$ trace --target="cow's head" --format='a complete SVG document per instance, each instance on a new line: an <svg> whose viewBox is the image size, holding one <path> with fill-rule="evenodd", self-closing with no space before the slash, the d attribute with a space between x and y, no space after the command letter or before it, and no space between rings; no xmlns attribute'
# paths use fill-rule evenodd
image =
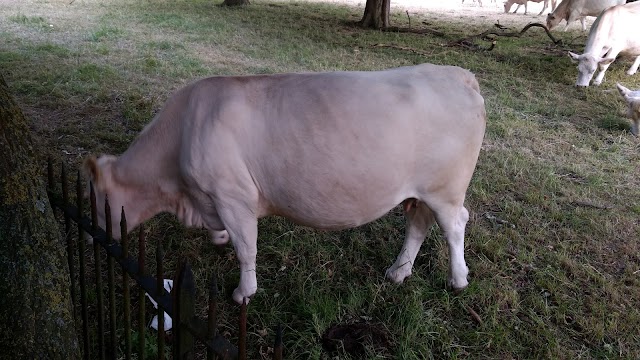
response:
<svg viewBox="0 0 640 360"><path fill-rule="evenodd" d="M633 135L637 136L639 135L640 119L640 90L633 91L617 83L616 85L620 93L626 101L628 108L627 116L631 119L632 123L631 131Z"/></svg>
<svg viewBox="0 0 640 360"><path fill-rule="evenodd" d="M504 12L507 13L508 13L510 9L513 4L513 1L505 1L504 4Z"/></svg>
<svg viewBox="0 0 640 360"><path fill-rule="evenodd" d="M105 204L105 197L107 195L111 211L112 234L115 239L120 239L121 235L120 226L122 208L124 207L127 219L127 232L140 223L142 207L134 191L121 182L116 172L115 165L117 158L113 156L105 155L98 158L92 157L87 158L83 165L83 169L86 176L93 185L96 199L98 224L101 228L106 229ZM86 196L90 194L88 184Z"/></svg>
<svg viewBox="0 0 640 360"><path fill-rule="evenodd" d="M547 15L546 22L547 29L551 30L553 28L559 24L562 19L554 14L552 13L550 13Z"/></svg>
<svg viewBox="0 0 640 360"><path fill-rule="evenodd" d="M586 87L590 85L589 84L595 72L598 68L609 64L616 59L608 58L596 57L590 54L585 54L579 55L572 52L568 52L570 57L574 62L578 62L578 75L576 83L576 86ZM600 84L594 82L595 86Z"/></svg>

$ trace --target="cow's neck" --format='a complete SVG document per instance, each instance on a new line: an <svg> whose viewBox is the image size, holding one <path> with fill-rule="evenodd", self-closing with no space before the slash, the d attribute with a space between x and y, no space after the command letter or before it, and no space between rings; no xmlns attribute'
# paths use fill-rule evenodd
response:
<svg viewBox="0 0 640 360"><path fill-rule="evenodd" d="M128 188L133 196L140 197L139 201L144 202L144 207L149 209L147 217L151 217L157 213L164 211L175 212L176 202L180 197L180 186L177 172L179 167L177 145L171 141L172 136L164 136L163 132L157 129L151 128L143 131L126 152L119 157L115 164L114 175L119 183Z"/></svg>

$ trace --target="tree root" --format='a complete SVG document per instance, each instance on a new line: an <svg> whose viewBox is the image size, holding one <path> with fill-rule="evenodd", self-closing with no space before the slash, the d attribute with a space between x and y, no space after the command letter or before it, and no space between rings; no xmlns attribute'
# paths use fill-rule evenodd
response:
<svg viewBox="0 0 640 360"><path fill-rule="evenodd" d="M562 39L556 39L544 24L538 23L530 23L518 32L504 32L507 28L499 24L494 24L498 30L489 29L479 34L469 36L443 45L450 47L460 47L471 50L478 51L490 51L494 49L497 43L497 38L492 36L515 37L520 37L528 30L533 27L542 27L555 46L562 45ZM430 29L416 29L392 27L388 27L380 30L385 31L407 32L409 33L424 34L428 33L440 36L445 36L442 32ZM389 44L376 43L370 47L378 47L391 48L405 51L409 51L422 56L428 56L432 54L413 48ZM486 41L492 42L487 48L474 43L477 38Z"/></svg>

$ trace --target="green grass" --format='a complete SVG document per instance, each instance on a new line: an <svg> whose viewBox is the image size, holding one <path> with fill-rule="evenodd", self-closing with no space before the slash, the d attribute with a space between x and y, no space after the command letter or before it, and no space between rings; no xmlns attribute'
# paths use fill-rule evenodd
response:
<svg viewBox="0 0 640 360"><path fill-rule="evenodd" d="M445 289L448 255L440 229L434 228L421 249L411 278L399 287L384 281L384 271L394 260L404 235L404 219L399 208L378 221L356 229L338 232L317 232L274 217L259 222L258 292L249 305L249 350L251 359L272 344L274 325L285 324L286 359L348 357L343 351L330 356L322 347L320 337L331 325L369 321L389 333L389 348L366 347L365 359L503 359L512 358L595 359L640 359L640 230L640 142L630 134L623 103L613 84L618 81L631 88L640 88L640 78L624 74L630 62L618 59L609 69L603 86L577 90L573 87L576 71L565 50L581 52L585 36L579 32L553 33L565 39L566 47L553 47L541 29L531 29L523 38L500 38L494 50L485 53L444 44L493 27L493 20L452 18L433 12L411 15L413 28L425 21L446 35L436 36L363 30L353 26L363 9L320 3L254 1L249 7L222 8L209 1L82 1L70 5L33 0L10 4L0 16L0 70L29 119L42 153L76 168L87 154L121 153L160 108L170 93L187 83L209 75L335 70L371 70L428 62L463 66L477 74L486 103L488 122L484 145L466 202L472 216L467 226L466 257L471 271L469 288L456 296ZM220 332L236 341L238 307L228 301L240 275L232 248L216 249L210 243L205 230L185 229L171 216L162 214L147 224L149 263L157 240L165 244L168 276L172 276L179 260L190 260L197 280L199 312L203 314L209 278L217 275L221 292ZM378 43L420 49L426 56L391 48L371 47ZM408 26L406 16L399 11L392 18L393 25ZM478 313L483 323L475 322L468 308Z"/></svg>

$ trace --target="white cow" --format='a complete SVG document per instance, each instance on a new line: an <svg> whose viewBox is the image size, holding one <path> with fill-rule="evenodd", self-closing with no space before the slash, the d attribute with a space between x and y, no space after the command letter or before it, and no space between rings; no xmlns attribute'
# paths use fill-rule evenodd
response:
<svg viewBox="0 0 640 360"><path fill-rule="evenodd" d="M627 116L631 119L632 123L631 131L633 135L638 136L640 128L640 90L633 91L617 83L617 87L620 93L626 101L627 105Z"/></svg>
<svg viewBox="0 0 640 360"><path fill-rule="evenodd" d="M563 31L566 31L569 25L576 20L580 20L582 26L582 30L586 31L585 16L598 16L603 10L616 5L625 4L625 0L563 0L554 11L547 15L547 28L550 30L559 24L562 20L566 20L566 25Z"/></svg>
<svg viewBox="0 0 640 360"><path fill-rule="evenodd" d="M593 81L593 85L601 85L606 70L619 54L636 57L634 62L627 72L628 76L635 74L640 64L640 20L640 1L623 5L614 6L601 13L591 27L585 46L584 53L579 55L569 51L570 56L574 61L578 61L578 77L575 86L588 86L598 66L601 70Z"/></svg>
<svg viewBox="0 0 640 360"><path fill-rule="evenodd" d="M423 65L371 72L343 72L214 77L195 82L174 94L155 118L120 157L104 156L85 160L85 170L95 185L97 198L102 199L108 193L114 227L119 223L121 206L126 210L128 230L159 212L172 212L187 226L207 227L212 234L214 243L221 244L231 239L240 265L240 282L232 297L238 303L256 293L257 219L269 215L280 215L300 224L320 229L340 229L356 227L381 217L398 204L403 203L407 220L406 239L395 263L387 270L386 277L399 284L411 274L414 261L425 236L435 221L443 229L449 247L450 261L448 284L455 289L466 288L468 271L464 258L464 234L469 215L463 204L482 144L486 122L484 102L473 74L459 67ZM104 214L102 210L97 217L104 227Z"/></svg>
<svg viewBox="0 0 640 360"><path fill-rule="evenodd" d="M482 7L483 6L482 1L483 0L477 0L478 4L479 2L480 7ZM496 3L496 0L491 0L491 2ZM473 0L473 4L474 3L477 1L475 0ZM462 4L463 4L465 0L462 0Z"/></svg>
<svg viewBox="0 0 640 360"><path fill-rule="evenodd" d="M504 4L504 13L508 13L513 4L517 4L518 5L513 13L516 13L519 9L521 5L525 5L525 16L528 10L527 7L527 2L533 2L538 3L543 2L543 8L538 15L540 15L546 10L548 6L549 0L507 0ZM552 12L556 7L556 0L551 0L552 6L551 5Z"/></svg>

